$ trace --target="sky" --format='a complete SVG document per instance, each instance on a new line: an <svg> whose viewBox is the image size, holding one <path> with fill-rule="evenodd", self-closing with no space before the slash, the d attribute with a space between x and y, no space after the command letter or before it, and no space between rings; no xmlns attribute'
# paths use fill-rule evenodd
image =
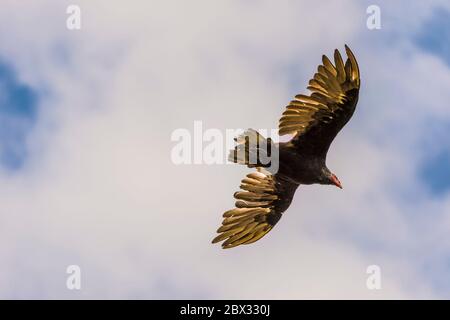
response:
<svg viewBox="0 0 450 320"><path fill-rule="evenodd" d="M106 1L67 1L55 0L23 1L2 0L0 15L0 253L0 299L416 299L450 299L450 108L450 19L449 1L301 1L135 1L129 4ZM171 134L182 127L193 133L194 121L202 121L204 129L275 128L286 104L298 93L303 93L324 53L331 57L335 47L342 51L347 43L355 54L361 69L360 99L355 115L334 141L326 163L344 185L343 190L327 186L300 186L290 207L270 234L252 245L226 250L211 244L223 212L233 207L233 195L248 169L234 165L175 165L171 159ZM67 30L67 6L75 4L81 8L81 30ZM81 290L69 290L66 285L68 265L81 267ZM381 29L368 30L366 7L375 4L381 9ZM381 290L367 289L367 268L372 265L380 266Z"/></svg>

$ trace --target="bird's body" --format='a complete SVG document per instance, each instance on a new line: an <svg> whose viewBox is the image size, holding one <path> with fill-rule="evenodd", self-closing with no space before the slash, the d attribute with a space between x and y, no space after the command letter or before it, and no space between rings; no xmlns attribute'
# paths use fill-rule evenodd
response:
<svg viewBox="0 0 450 320"><path fill-rule="evenodd" d="M307 185L319 183L319 178L322 169L325 164L325 159L312 155L304 154L300 153L292 143L288 142L278 144L279 152L279 168L277 174L284 177L289 180L298 184L303 184Z"/></svg>
<svg viewBox="0 0 450 320"><path fill-rule="evenodd" d="M326 56L322 56L323 64L318 67L318 71L310 81L308 88L313 93L309 96L299 94L289 103L280 120L279 127L279 135L294 134L293 138L287 142L276 144L250 129L236 139L237 145L230 155L230 160L258 170L247 175L241 182L241 191L235 193L236 208L225 212L222 226L217 230L219 234L212 243L223 241L222 248L230 248L243 244L253 243L269 232L281 217L282 213L288 208L299 185L322 184L330 184L342 188L340 181L326 166L326 156L330 145L338 133L352 117L357 104L360 84L359 68L352 52L345 46L348 58L345 65L339 52L335 50L334 56L335 66ZM273 172L262 158L269 153L263 146L270 146L271 151L277 153L277 171Z"/></svg>

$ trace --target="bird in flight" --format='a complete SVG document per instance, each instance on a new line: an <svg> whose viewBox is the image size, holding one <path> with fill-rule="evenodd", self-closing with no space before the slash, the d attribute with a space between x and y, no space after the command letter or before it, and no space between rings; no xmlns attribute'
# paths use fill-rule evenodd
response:
<svg viewBox="0 0 450 320"><path fill-rule="evenodd" d="M279 135L293 134L291 141L274 144L270 138L266 139L255 130L250 129L235 139L237 145L230 153L229 160L256 169L241 181L240 190L234 194L236 208L226 211L222 224L216 232L220 234L213 239L213 243L221 242L224 249L252 243L260 239L272 229L290 205L296 190L300 184L314 184L333 185L342 189L341 181L326 167L326 156L331 143L337 134L351 118L357 105L360 85L360 75L356 58L346 44L345 49L348 58L345 63L337 48L334 52L334 64L324 55L317 71L309 82L307 89L311 91L310 95L299 94L288 104L279 121ZM266 163L262 163L258 158L277 151L278 157L277 172L271 172ZM255 157L256 161L249 160Z"/></svg>

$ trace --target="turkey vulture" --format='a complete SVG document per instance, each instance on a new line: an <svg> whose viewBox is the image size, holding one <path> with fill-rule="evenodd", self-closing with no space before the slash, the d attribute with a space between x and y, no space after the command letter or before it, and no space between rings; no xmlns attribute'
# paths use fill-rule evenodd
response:
<svg viewBox="0 0 450 320"><path fill-rule="evenodd" d="M360 76L357 62L351 50L345 45L347 57L345 64L338 50L334 50L334 64L324 55L317 71L309 82L307 89L311 91L310 96L299 94L288 104L279 122L279 135L293 134L291 141L277 144L265 138L254 130L250 129L236 139L238 145L230 153L230 160L257 170L249 174L241 181L240 190L234 194L236 208L226 211L223 215L224 219L218 231L219 235L213 239L213 243L222 242L222 248L230 248L243 244L250 244L260 239L271 230L281 217L282 213L289 207L295 192L300 184L315 184L334 185L342 189L341 181L326 167L326 155L332 141L352 116L357 104L360 85ZM269 172L261 162L249 162L249 156L259 152L263 144L268 144L277 149L279 158L277 172ZM257 141L249 146L249 137ZM238 156L238 152L243 151L243 156Z"/></svg>

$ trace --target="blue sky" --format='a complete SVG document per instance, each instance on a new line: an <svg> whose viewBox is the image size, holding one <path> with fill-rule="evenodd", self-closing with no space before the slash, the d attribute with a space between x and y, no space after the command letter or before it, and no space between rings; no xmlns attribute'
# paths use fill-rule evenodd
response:
<svg viewBox="0 0 450 320"><path fill-rule="evenodd" d="M131 7L104 1L79 1L83 16L82 31L70 31L65 28L65 1L47 0L26 6L11 2L3 6L0 15L0 134L0 241L9 245L0 249L0 298L8 298L332 298L449 298L450 224L450 113L448 108L450 76L450 6L441 0L413 3L406 1L379 1L382 15L382 30L369 31L365 25L367 3L356 1L313 3L308 1L244 3L199 1L189 5L179 1L136 1ZM179 128L192 128L194 120L202 120L205 128L273 128L292 95L306 92L306 85L323 53L331 56L335 48L343 49L344 43L349 44L360 62L363 83L357 112L333 144L327 162L345 186L341 192L322 186L300 187L289 210L269 235L252 246L224 252L210 243L223 212L233 205L232 195L247 170L234 166L175 166L170 160L170 133ZM65 288L65 267L70 264L79 264L84 274L82 291L74 292ZM367 265L378 264L383 272L383 289L377 293L365 287ZM268 274L267 270L284 270Z"/></svg>
<svg viewBox="0 0 450 320"><path fill-rule="evenodd" d="M0 102L0 148L1 152L0 157L0 161L1 165L8 169L13 171L18 170L23 166L26 159L27 148L26 143L27 137L31 130L35 121L36 121L38 100L37 93L29 86L19 81L12 65L0 62L0 91L1 95Z"/></svg>
<svg viewBox="0 0 450 320"><path fill-rule="evenodd" d="M439 150L437 153L427 157L427 159L420 171L420 176L424 181L427 185L430 190L430 194L438 196L444 194L449 191L450 185L450 152L447 148L443 150Z"/></svg>
<svg viewBox="0 0 450 320"><path fill-rule="evenodd" d="M437 119L433 119L433 127L438 126L433 130L441 130L442 134L442 140L432 141L432 143L437 143L442 146L431 152L427 156L420 170L420 176L428 186L432 195L441 195L449 191L450 187L450 143L448 139L450 132L450 122ZM444 8L434 9L433 15L423 23L422 27L419 32L414 38L418 47L425 51L437 56L450 67L450 12ZM425 152L429 152L425 146ZM418 148L424 148L419 145Z"/></svg>
<svg viewBox="0 0 450 320"><path fill-rule="evenodd" d="M450 12L444 8L436 8L433 12L432 16L426 21L424 22L420 31L415 37L416 43L424 50L435 54L445 61L450 66L450 44L445 40L450 38Z"/></svg>

